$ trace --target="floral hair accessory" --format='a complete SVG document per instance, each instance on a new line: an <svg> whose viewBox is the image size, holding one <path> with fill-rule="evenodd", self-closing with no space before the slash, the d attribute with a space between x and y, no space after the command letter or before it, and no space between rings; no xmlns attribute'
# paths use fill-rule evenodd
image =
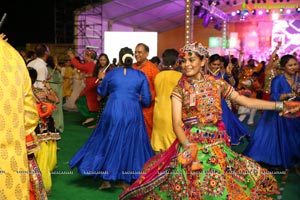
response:
<svg viewBox="0 0 300 200"><path fill-rule="evenodd" d="M185 55L186 53L182 51L181 52L181 48L180 51L179 56L181 57L185 57Z"/></svg>
<svg viewBox="0 0 300 200"><path fill-rule="evenodd" d="M195 43L187 44L182 48L180 50L180 55L185 55L185 52L192 52L196 53L201 56L208 57L209 57L209 53L206 47L204 47L201 43L197 42L193 42Z"/></svg>

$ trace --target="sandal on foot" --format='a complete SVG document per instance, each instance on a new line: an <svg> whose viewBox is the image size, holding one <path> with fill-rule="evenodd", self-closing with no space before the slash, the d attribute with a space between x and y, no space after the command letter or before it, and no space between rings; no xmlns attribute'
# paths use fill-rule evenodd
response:
<svg viewBox="0 0 300 200"><path fill-rule="evenodd" d="M94 118L89 118L85 120L82 124L83 125L85 125L89 123L94 121Z"/></svg>
<svg viewBox="0 0 300 200"><path fill-rule="evenodd" d="M88 126L87 128L91 128L92 129L96 128L96 125L90 125L92 126Z"/></svg>
<svg viewBox="0 0 300 200"><path fill-rule="evenodd" d="M101 190L107 189L111 188L111 186L110 182L106 181L105 182L104 181L98 189Z"/></svg>

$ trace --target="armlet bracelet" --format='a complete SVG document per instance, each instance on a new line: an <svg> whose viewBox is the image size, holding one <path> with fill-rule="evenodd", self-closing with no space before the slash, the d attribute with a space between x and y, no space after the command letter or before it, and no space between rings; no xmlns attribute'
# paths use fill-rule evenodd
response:
<svg viewBox="0 0 300 200"><path fill-rule="evenodd" d="M284 108L284 104L283 101L276 101L275 104L275 111L281 112L281 110L282 112Z"/></svg>

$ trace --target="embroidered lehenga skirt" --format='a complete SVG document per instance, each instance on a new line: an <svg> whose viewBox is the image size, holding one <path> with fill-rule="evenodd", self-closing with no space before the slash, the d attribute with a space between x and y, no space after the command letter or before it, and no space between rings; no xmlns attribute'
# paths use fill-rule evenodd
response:
<svg viewBox="0 0 300 200"><path fill-rule="evenodd" d="M191 199L200 200L205 199L230 199L234 200L241 199L245 200L250 199L273 199L267 195L274 194L279 194L277 183L275 178L265 169L260 167L258 163L249 158L235 152L230 149L228 138L223 123L219 123L218 126L207 126L203 127L193 126L186 126L185 131L189 141L196 144L196 156L192 163L184 164L177 158L184 152L184 148L176 140L167 151L152 158L144 165L142 175L128 188L118 197L121 199L170 199L174 200Z"/></svg>

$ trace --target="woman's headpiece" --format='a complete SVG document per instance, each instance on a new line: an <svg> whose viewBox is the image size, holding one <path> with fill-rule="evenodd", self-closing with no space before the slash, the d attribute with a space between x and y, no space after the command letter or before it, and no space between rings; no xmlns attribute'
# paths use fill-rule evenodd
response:
<svg viewBox="0 0 300 200"><path fill-rule="evenodd" d="M96 52L95 51L90 49L86 49L86 51L85 51L87 55L91 57L93 59L97 58L96 57Z"/></svg>
<svg viewBox="0 0 300 200"><path fill-rule="evenodd" d="M207 58L209 57L209 53L206 47L204 47L201 43L197 42L193 42L195 43L187 44L182 48L180 50L180 56L184 57L186 53L191 52L197 53L198 55L203 56Z"/></svg>

